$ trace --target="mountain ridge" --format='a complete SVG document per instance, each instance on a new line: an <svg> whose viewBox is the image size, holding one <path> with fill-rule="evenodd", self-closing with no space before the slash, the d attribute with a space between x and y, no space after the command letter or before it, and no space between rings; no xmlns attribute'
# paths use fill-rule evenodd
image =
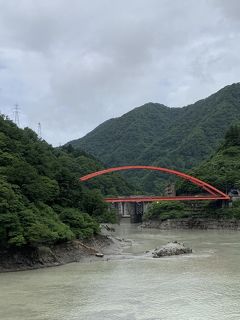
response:
<svg viewBox="0 0 240 320"><path fill-rule="evenodd" d="M158 103L148 103L134 109L117 118L109 119L83 137L69 142L76 148L80 148L93 155L109 166L143 164L174 168L183 171L188 170L197 165L204 160L215 151L223 139L224 135L228 128L236 122L240 120L240 83L234 83L223 88L206 98L184 107L180 108L171 108ZM153 186L153 190L156 189L154 185L159 184L158 178L157 181L150 172L141 179L143 185L149 177L154 180Z"/></svg>

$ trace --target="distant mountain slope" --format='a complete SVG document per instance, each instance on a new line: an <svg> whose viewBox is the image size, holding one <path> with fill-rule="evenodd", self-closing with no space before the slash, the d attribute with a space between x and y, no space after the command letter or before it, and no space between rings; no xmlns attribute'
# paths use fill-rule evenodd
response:
<svg viewBox="0 0 240 320"><path fill-rule="evenodd" d="M84 137L70 142L75 147L80 148L95 156L109 166L132 164L151 164L183 170L191 168L199 163L215 151L221 142L227 129L233 124L240 119L240 82L226 87L207 98L186 107L180 108L170 108L160 104L154 103L148 103L129 112L118 118L108 120L96 128ZM153 174L147 173L141 183L151 185L147 191L156 190L156 184L160 183L153 179Z"/></svg>
<svg viewBox="0 0 240 320"><path fill-rule="evenodd" d="M92 154L108 165L132 164L136 162L136 158L140 156L152 143L158 137L163 135L167 129L169 124L178 112L178 109L171 109L163 105L151 103L141 106L125 114L121 117L109 120L103 123L83 138L70 142L74 147L81 148L84 150L88 150L88 153Z"/></svg>
<svg viewBox="0 0 240 320"><path fill-rule="evenodd" d="M226 131L231 125L240 119L240 84L232 84L234 85L228 86L207 98L199 101L192 105L178 109L181 114L174 118L167 131L162 137L156 139L149 147L147 151L140 160L149 159L148 155L152 152L157 152L156 156L151 160L158 164L163 164L173 166L180 169L193 167L210 154L215 151L217 147L223 138ZM166 157L166 164L162 161Z"/></svg>
<svg viewBox="0 0 240 320"><path fill-rule="evenodd" d="M214 154L208 159L204 161L198 166L192 169L189 173L194 176L196 176L205 181L213 185L223 191L228 192L233 189L240 189L240 121L239 124L230 127L225 136L225 140ZM193 194L196 190L196 187L192 184L181 180L178 184L178 193L189 193Z"/></svg>

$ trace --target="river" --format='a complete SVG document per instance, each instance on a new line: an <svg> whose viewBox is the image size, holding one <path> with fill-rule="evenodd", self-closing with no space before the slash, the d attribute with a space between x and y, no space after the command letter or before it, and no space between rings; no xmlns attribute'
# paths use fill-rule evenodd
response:
<svg viewBox="0 0 240 320"><path fill-rule="evenodd" d="M240 248L239 243L240 233L232 231L164 231L149 229L140 229L135 225L122 223L116 230L117 235L126 239L132 239L134 244L125 248L121 256L111 257L108 261L100 260L95 262L73 263L63 266L44 269L0 274L0 320L7 320L127 320L240 320ZM182 241L193 249L193 254L181 256L154 259L143 254L147 250L152 249L173 240Z"/></svg>

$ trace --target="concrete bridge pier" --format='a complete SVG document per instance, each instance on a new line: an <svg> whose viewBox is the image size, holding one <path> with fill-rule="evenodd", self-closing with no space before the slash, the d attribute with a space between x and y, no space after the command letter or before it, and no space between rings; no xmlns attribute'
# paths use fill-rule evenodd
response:
<svg viewBox="0 0 240 320"><path fill-rule="evenodd" d="M117 203L112 203L110 207L112 207L110 208L116 210L117 214L118 214L119 218L129 218L131 213L129 212L131 211L128 205L128 203L122 202L115 202Z"/></svg>
<svg viewBox="0 0 240 320"><path fill-rule="evenodd" d="M118 202L116 203L112 203L111 207L117 211L119 218L130 218L130 222L133 223L140 223L142 222L142 218L144 213L147 209L150 203L148 202Z"/></svg>
<svg viewBox="0 0 240 320"><path fill-rule="evenodd" d="M130 204L132 204L132 208L130 216L130 222L133 223L138 223L142 222L143 210L143 203L141 202L137 202L133 203Z"/></svg>

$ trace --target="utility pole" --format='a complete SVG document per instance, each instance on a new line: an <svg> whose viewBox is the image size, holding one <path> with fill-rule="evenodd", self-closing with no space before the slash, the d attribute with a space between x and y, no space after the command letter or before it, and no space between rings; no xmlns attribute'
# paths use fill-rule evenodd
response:
<svg viewBox="0 0 240 320"><path fill-rule="evenodd" d="M17 126L20 127L19 114L19 108L18 104L15 104L14 115L14 121Z"/></svg>
<svg viewBox="0 0 240 320"><path fill-rule="evenodd" d="M42 137L41 127L41 123L39 121L38 126L38 131L37 129L38 138L41 139Z"/></svg>

